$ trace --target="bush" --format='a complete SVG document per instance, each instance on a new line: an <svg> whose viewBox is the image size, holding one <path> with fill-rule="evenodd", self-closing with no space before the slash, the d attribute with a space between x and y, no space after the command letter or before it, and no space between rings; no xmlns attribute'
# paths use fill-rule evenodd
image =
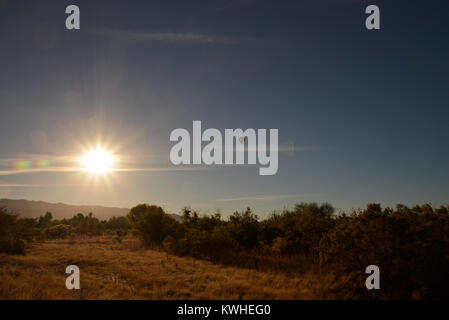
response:
<svg viewBox="0 0 449 320"><path fill-rule="evenodd" d="M15 216L8 213L4 210L0 208L0 252L10 254L25 254L26 243L34 240L38 235L38 231L36 228L36 221L33 219L19 219Z"/></svg>
<svg viewBox="0 0 449 320"><path fill-rule="evenodd" d="M198 258L204 258L213 261L213 262L228 263L232 262L234 254L238 249L238 245L237 241L233 239L225 227L218 227L209 232L204 230L192 228L187 231L184 238L179 241L175 252L179 254L192 256Z"/></svg>
<svg viewBox="0 0 449 320"><path fill-rule="evenodd" d="M69 225L64 224L60 224L48 228L44 230L44 234L47 239L62 239L66 238L75 234L75 228Z"/></svg>
<svg viewBox="0 0 449 320"><path fill-rule="evenodd" d="M50 227L53 223L53 217L51 212L46 212L46 214L42 216L39 217L37 225L38 228L43 229Z"/></svg>
<svg viewBox="0 0 449 320"><path fill-rule="evenodd" d="M142 204L131 209L127 216L131 227L136 235L142 240L144 244L149 245L155 244L160 245L167 235L176 235L177 231L179 228L179 223L165 213L161 207L157 206L153 206Z"/></svg>
<svg viewBox="0 0 449 320"><path fill-rule="evenodd" d="M321 263L338 277L346 279L347 283L341 284L340 290L345 293L345 298L372 298L397 299L449 297L447 271L449 267L448 255L449 251L448 231L449 219L447 210L435 211L429 206L416 207L412 210L400 205L396 211L389 209L382 210L379 204L370 204L362 213L338 218L335 227L322 241ZM366 278L365 269L369 265L378 265L381 273L381 290L367 291L364 282Z"/></svg>
<svg viewBox="0 0 449 320"><path fill-rule="evenodd" d="M242 248L246 249L250 249L254 248L259 247L258 237L259 233L259 226L258 217L252 213L250 208L247 208L243 213L235 212L229 219L228 228L230 235Z"/></svg>
<svg viewBox="0 0 449 320"><path fill-rule="evenodd" d="M82 235L86 235L91 236L100 235L102 232L102 226L99 220L93 216L93 213L89 213L88 215L84 215L81 213L79 213L67 221L65 218L62 222L62 224L67 225L71 225L74 229L77 234Z"/></svg>
<svg viewBox="0 0 449 320"><path fill-rule="evenodd" d="M104 226L104 229L108 230L119 231L122 233L126 233L129 229L129 225L127 217L123 216L119 217L113 217L109 218L109 220L103 222Z"/></svg>
<svg viewBox="0 0 449 320"><path fill-rule="evenodd" d="M301 254L314 257L319 255L319 244L324 234L331 230L334 224L333 214L334 208L329 204L325 203L321 205L314 203L301 203L296 205L292 211L286 210L280 214L274 214L268 219L261 223L260 241L266 244L273 246L273 251L283 254Z"/></svg>

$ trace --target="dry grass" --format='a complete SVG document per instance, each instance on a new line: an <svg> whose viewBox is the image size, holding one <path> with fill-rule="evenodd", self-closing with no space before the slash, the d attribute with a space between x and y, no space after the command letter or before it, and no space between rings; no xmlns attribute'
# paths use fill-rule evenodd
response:
<svg viewBox="0 0 449 320"><path fill-rule="evenodd" d="M323 283L330 283L319 278L306 275L278 274L218 265L196 259L173 256L162 252L140 248L135 240L127 239L121 244L114 243L111 238L101 237L97 238L54 241L36 244L31 247L25 256L0 255L0 299L314 299L329 298L324 293ZM65 268L72 263L81 269L81 289L71 291L65 288Z"/></svg>

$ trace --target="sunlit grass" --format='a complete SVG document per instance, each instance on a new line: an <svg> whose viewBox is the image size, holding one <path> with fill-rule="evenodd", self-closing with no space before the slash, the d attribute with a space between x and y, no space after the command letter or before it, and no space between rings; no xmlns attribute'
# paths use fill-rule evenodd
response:
<svg viewBox="0 0 449 320"><path fill-rule="evenodd" d="M141 248L134 239L128 238L121 244L116 243L110 238L99 237L88 239L64 240L47 242L34 245L25 256L0 255L0 299L303 299L324 298L312 290L317 286L317 279L306 275L291 275L224 266L197 259L173 256L162 252ZM70 264L79 265L81 272L81 290L72 291L65 289L65 267Z"/></svg>

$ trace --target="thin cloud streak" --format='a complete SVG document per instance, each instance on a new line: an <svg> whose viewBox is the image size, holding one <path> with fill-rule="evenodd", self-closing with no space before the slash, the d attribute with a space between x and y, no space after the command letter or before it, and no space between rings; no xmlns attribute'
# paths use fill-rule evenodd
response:
<svg viewBox="0 0 449 320"><path fill-rule="evenodd" d="M267 195L251 196L241 197L231 198L219 199L215 200L218 202L237 201L270 201L283 199L294 198L303 198L311 195L307 194L286 194L284 195Z"/></svg>
<svg viewBox="0 0 449 320"><path fill-rule="evenodd" d="M147 172L151 172L156 171L154 172L159 172L168 171L166 172L175 171L199 171L210 170L213 168L207 167L175 167L177 168L171 167L167 167L165 168L124 168L120 169L120 168L116 169L112 169L109 171L114 172L138 172L142 171Z"/></svg>
<svg viewBox="0 0 449 320"><path fill-rule="evenodd" d="M20 161L29 161L34 162L43 160L52 162L53 163L73 163L73 161L78 157L70 156L56 156L52 155L34 154L20 154L15 157L6 157L0 158L0 165L7 166L12 165L17 162Z"/></svg>
<svg viewBox="0 0 449 320"><path fill-rule="evenodd" d="M54 168L36 168L32 169L16 170L0 170L0 176L6 176L23 174L38 173L62 173L75 172L79 172L83 169L75 168L61 167L57 168L53 167Z"/></svg>
<svg viewBox="0 0 449 320"><path fill-rule="evenodd" d="M292 142L292 144L279 145L277 148L278 153L279 152L285 153L289 152L292 153L296 151L312 151L319 150L323 149L321 147L305 146L295 146ZM253 147L249 147L245 144L244 152L251 151L259 151L263 152L270 151L271 148L270 145L266 145L265 147L261 147L257 146ZM235 147L232 151L236 154L237 150ZM275 149L274 146L273 149Z"/></svg>
<svg viewBox="0 0 449 320"><path fill-rule="evenodd" d="M118 29L107 28L105 29L98 29L93 33L100 36L105 36L114 40L138 43L154 42L169 43L176 43L180 44L184 43L191 44L232 44L238 42L236 38L230 37L211 35L198 33L184 32L186 33L166 32L148 32L126 31Z"/></svg>
<svg viewBox="0 0 449 320"><path fill-rule="evenodd" d="M24 174L41 173L67 173L84 172L88 174L90 172L83 168L77 168L61 167L59 168L42 168L19 170L4 170L0 171L0 176L7 176ZM186 167L174 168L170 167L160 168L154 167L156 168L114 168L107 171L108 172L163 172L186 171L197 171L212 170L208 167Z"/></svg>
<svg viewBox="0 0 449 320"><path fill-rule="evenodd" d="M85 186L87 185L77 184L9 184L5 183L7 184L0 184L0 188L35 188L54 187L80 187Z"/></svg>

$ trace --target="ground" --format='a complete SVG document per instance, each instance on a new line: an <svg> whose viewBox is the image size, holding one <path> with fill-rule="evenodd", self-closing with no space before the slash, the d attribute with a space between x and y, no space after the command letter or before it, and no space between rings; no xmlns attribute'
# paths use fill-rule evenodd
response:
<svg viewBox="0 0 449 320"><path fill-rule="evenodd" d="M33 244L23 256L0 255L0 299L315 299L324 298L311 289L320 287L313 278L301 275L268 272L224 266L188 257L178 257L159 251L142 248L135 239L129 238L118 244L114 239L105 237L50 241ZM65 268L72 263L80 268L81 282L81 290L68 290L65 286L66 277Z"/></svg>

